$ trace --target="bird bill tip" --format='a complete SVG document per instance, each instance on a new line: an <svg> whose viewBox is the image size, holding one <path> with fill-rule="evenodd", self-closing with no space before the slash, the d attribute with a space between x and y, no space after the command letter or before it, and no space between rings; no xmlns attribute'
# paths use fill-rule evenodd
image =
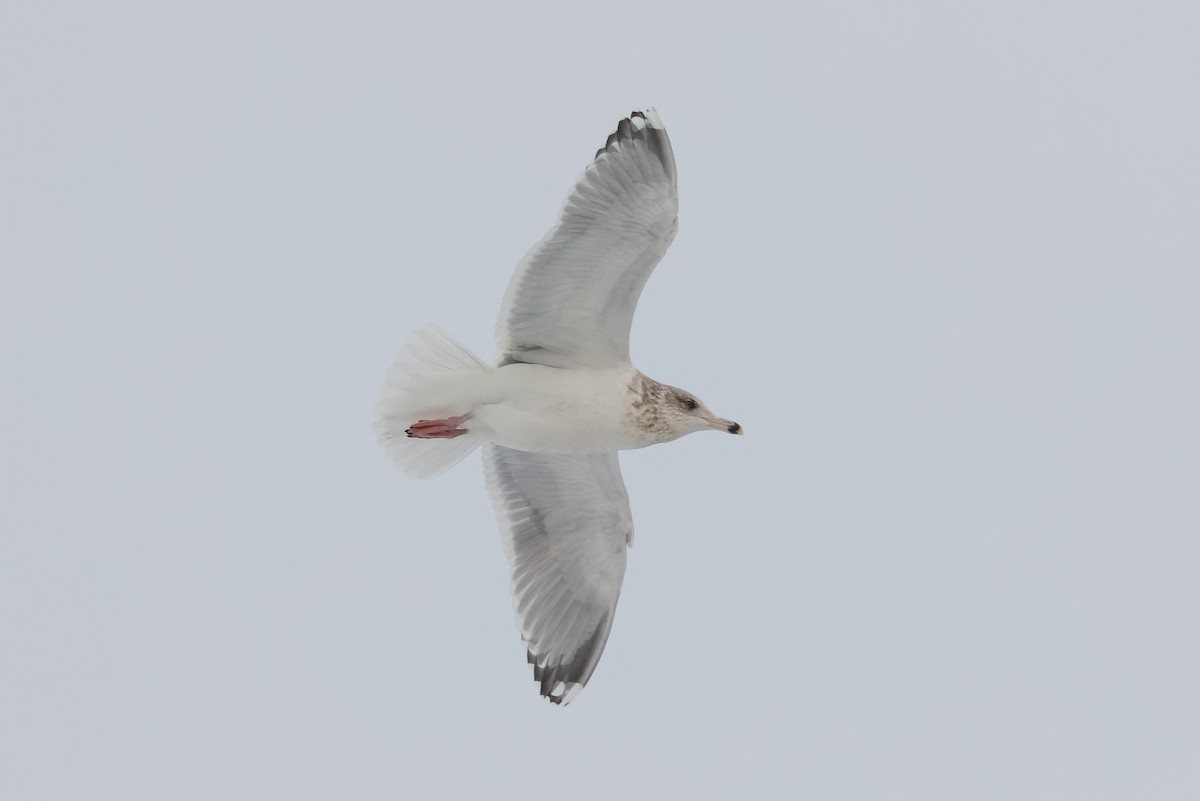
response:
<svg viewBox="0 0 1200 801"><path fill-rule="evenodd" d="M716 430L721 430L731 434L739 435L743 435L743 430L740 424L734 421L724 419L716 418L709 420L710 427Z"/></svg>

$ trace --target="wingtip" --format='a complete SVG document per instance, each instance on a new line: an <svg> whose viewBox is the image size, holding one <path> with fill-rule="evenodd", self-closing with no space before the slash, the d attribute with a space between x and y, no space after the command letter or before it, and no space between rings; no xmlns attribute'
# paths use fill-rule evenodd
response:
<svg viewBox="0 0 1200 801"><path fill-rule="evenodd" d="M634 115L638 116L644 120L646 125L654 129L665 130L665 127L655 107L649 107L642 112L633 112Z"/></svg>
<svg viewBox="0 0 1200 801"><path fill-rule="evenodd" d="M617 127L608 137L604 146L596 152L596 159L616 148L620 147L621 143L639 138L645 139L654 153L667 168L669 173L675 173L674 159L664 125L655 108L650 106L644 110L635 110L617 123Z"/></svg>
<svg viewBox="0 0 1200 801"><path fill-rule="evenodd" d="M527 661L533 667L534 679L538 684L540 695L552 704L563 706L570 704L582 691L595 668L595 664L600 655L596 653L586 662L582 674L578 672L580 664L562 664L550 665L541 663L535 654L527 649ZM607 632L602 639L607 640Z"/></svg>
<svg viewBox="0 0 1200 801"><path fill-rule="evenodd" d="M568 706L582 692L584 685L576 682L557 681L550 689L542 688L541 695L552 704L558 706Z"/></svg>
<svg viewBox="0 0 1200 801"><path fill-rule="evenodd" d="M561 706L565 706L571 703L579 694L582 690L584 685L573 682L563 682L559 681L552 689L550 695L546 696L551 703Z"/></svg>

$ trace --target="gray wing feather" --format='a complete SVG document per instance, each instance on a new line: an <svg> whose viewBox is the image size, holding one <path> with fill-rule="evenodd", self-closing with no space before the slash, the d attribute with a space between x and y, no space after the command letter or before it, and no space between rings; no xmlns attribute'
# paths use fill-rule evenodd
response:
<svg viewBox="0 0 1200 801"><path fill-rule="evenodd" d="M616 454L553 454L518 451L487 443L483 452L486 479L499 521L511 570L513 595L518 621L541 694L556 704L568 703L590 679L606 644L625 572L627 547L632 537L632 518Z"/></svg>
<svg viewBox="0 0 1200 801"><path fill-rule="evenodd" d="M558 367L613 367L629 362L629 332L637 302L647 279L674 238L677 228L678 203L675 161L668 136L653 108L624 118L574 186L563 207L556 225L534 246L517 267L506 294L497 325L498 363L528 362Z"/></svg>

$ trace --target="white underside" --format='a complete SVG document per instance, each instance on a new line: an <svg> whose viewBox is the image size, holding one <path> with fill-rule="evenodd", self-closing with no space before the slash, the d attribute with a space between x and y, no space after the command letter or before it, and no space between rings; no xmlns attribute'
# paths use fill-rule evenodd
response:
<svg viewBox="0 0 1200 801"><path fill-rule="evenodd" d="M434 325L415 331L402 346L376 408L375 432L400 471L422 479L436 476L464 458L485 441L517 450L546 453L577 454L607 453L650 445L656 440L636 425L632 417L630 384L638 373L630 366L608 369L568 369L518 363L497 368L489 367ZM407 430L420 420L441 420L468 416L460 427L468 433L451 439L428 439L408 437Z"/></svg>
<svg viewBox="0 0 1200 801"><path fill-rule="evenodd" d="M630 383L636 374L632 367L607 370L572 370L525 364L510 364L480 377L479 391L471 394L480 401L470 411L472 418L463 426L477 437L512 449L549 453L603 453L646 446L653 442L635 424L630 414Z"/></svg>

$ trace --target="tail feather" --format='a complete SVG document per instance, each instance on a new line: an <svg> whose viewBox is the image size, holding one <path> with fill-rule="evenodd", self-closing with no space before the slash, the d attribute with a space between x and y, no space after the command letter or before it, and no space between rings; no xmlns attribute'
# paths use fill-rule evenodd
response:
<svg viewBox="0 0 1200 801"><path fill-rule="evenodd" d="M462 415L470 410L463 407L471 402L471 389L476 385L481 374L492 369L437 326L428 325L413 332L400 348L380 394L375 410L376 419L373 428L381 444L400 471L411 477L430 478L437 476L470 454L482 442L470 433L450 439L425 439L409 437L405 431L417 421Z"/></svg>

